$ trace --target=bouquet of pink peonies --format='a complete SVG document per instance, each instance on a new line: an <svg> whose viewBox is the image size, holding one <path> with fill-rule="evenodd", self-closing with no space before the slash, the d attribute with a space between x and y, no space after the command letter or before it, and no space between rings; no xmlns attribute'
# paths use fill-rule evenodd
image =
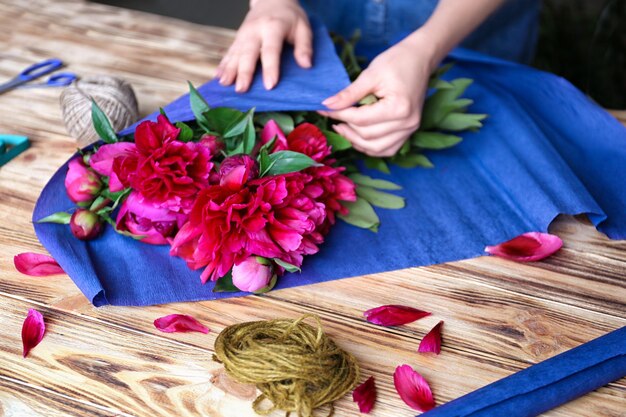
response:
<svg viewBox="0 0 626 417"><path fill-rule="evenodd" d="M172 124L163 110L156 120L139 123L132 135L119 138L106 117L94 101L92 111L94 127L104 142L82 152L69 162L65 185L69 198L78 205L74 213L58 212L39 221L69 224L73 235L84 240L96 238L107 222L119 233L149 244L170 246L170 255L180 257L193 269L202 269L201 282L217 281L214 291L235 291L264 292L272 289L279 275L300 270L305 255L315 254L338 218L356 226L376 231L380 222L373 206L389 209L404 208L404 198L388 192L400 189L396 184L361 174L358 168L364 165L388 173L388 162L405 168L433 166L422 151L448 148L460 142L461 138L449 132L478 129L484 116L465 112L471 101L460 97L472 80L459 79L449 82L439 79L445 68L432 76L430 96L425 101L422 126L396 155L390 158L374 158L358 153L345 138L329 130L331 120L315 112L255 113L254 108L245 113L231 108L212 108L190 83L190 103L195 120Z"/></svg>

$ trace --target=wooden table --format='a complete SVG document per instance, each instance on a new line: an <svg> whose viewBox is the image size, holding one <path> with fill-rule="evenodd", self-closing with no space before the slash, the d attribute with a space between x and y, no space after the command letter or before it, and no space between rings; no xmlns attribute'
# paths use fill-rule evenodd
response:
<svg viewBox="0 0 626 417"><path fill-rule="evenodd" d="M137 416L253 416L249 403L255 392L230 385L210 356L215 337L225 326L244 321L318 313L331 337L358 357L365 377L375 375L380 394L372 416L411 416L416 414L397 397L391 380L395 366L408 362L430 381L439 405L626 324L626 243L607 240L584 220L568 218L556 222L551 230L562 237L566 245L557 255L543 262L524 265L487 257L460 262L348 279L230 300L176 304L143 308L93 307L66 275L44 278L25 277L14 270L12 256L25 251L45 252L35 237L30 220L36 198L52 174L75 150L75 142L65 133L58 104L60 90L15 90L0 97L0 132L30 136L32 148L0 170L0 376L0 416L38 417ZM129 80L135 86L143 115L167 103L186 91L185 79L199 84L211 77L234 32L141 13L70 0L2 0L0 8L0 79L7 79L28 64L54 55L69 63L69 69L82 75L113 74ZM626 416L626 379L621 380L550 412L547 416ZM362 318L363 310L388 303L412 305L435 313L432 317L396 329L370 326ZM212 328L212 334L163 334L153 329L153 319L171 313L192 314ZM29 307L44 313L48 327L46 338L25 360L21 356L20 328ZM438 320L445 320L443 353L436 358L415 353L420 339ZM357 416L358 412L348 395L337 403L337 416Z"/></svg>

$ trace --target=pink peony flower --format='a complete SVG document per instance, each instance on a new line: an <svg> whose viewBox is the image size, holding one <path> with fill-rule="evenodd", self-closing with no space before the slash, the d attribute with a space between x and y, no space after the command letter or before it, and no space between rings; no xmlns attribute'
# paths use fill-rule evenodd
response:
<svg viewBox="0 0 626 417"><path fill-rule="evenodd" d="M126 199L120 208L116 221L117 230L126 231L138 236L145 236L140 240L145 243L160 245L168 243L168 238L172 238L187 219L186 215L174 212L167 209L158 207L151 203L145 201L140 194L136 192L132 192Z"/></svg>
<svg viewBox="0 0 626 417"><path fill-rule="evenodd" d="M259 167L257 161L247 155L236 155L226 158L221 164L219 172L220 178L220 185L234 191L241 189L247 182L257 177L259 173Z"/></svg>
<svg viewBox="0 0 626 417"><path fill-rule="evenodd" d="M43 315L36 310L30 309L25 320L24 320L21 333L23 348L23 357L25 358L33 348L37 346L42 341L45 334L46 328Z"/></svg>
<svg viewBox="0 0 626 417"><path fill-rule="evenodd" d="M401 399L409 406L414 409L425 412L435 407L435 401L430 387L428 383L420 374L415 371L408 365L402 365L397 367L394 373L394 385Z"/></svg>
<svg viewBox="0 0 626 417"><path fill-rule="evenodd" d="M184 333L191 332L199 332L207 335L211 330L199 322L192 315L172 314L161 317L154 320L154 327L161 331L168 333L175 333L180 332Z"/></svg>
<svg viewBox="0 0 626 417"><path fill-rule="evenodd" d="M211 157L212 158L221 152L225 147L224 143L216 136L205 134L200 139L198 143L206 147L208 150Z"/></svg>
<svg viewBox="0 0 626 417"><path fill-rule="evenodd" d="M328 145L327 140L322 131L315 125L308 123L302 123L295 128L287 137L288 148L293 151L299 152L307 155L318 162L323 162L331 153L331 147Z"/></svg>
<svg viewBox="0 0 626 417"><path fill-rule="evenodd" d="M357 403L359 408L359 412L367 414L370 413L376 401L377 393L374 377L370 376L366 381L355 388L352 395L353 401Z"/></svg>
<svg viewBox="0 0 626 417"><path fill-rule="evenodd" d="M533 232L529 232L518 236L506 242L493 246L487 246L485 250L488 254L519 262L527 262L538 261L546 258L557 252L562 247L563 243L558 236L547 233Z"/></svg>
<svg viewBox="0 0 626 417"><path fill-rule="evenodd" d="M251 256L239 263L234 265L232 269L232 280L234 285L242 291L252 292L256 292L268 286L271 280L273 273L271 266L260 263L256 256Z"/></svg>
<svg viewBox="0 0 626 417"><path fill-rule="evenodd" d="M75 237L81 240L90 240L95 238L102 232L103 226L102 221L97 214L86 209L78 208L72 215L70 219L70 230Z"/></svg>
<svg viewBox="0 0 626 417"><path fill-rule="evenodd" d="M265 144L271 141L275 136L276 138L274 144L270 150L271 152L275 152L288 149L287 139L285 135L278 124L273 120L269 120L266 124L261 132L261 143Z"/></svg>
<svg viewBox="0 0 626 417"><path fill-rule="evenodd" d="M65 185L68 196L74 203L85 203L93 201L100 191L102 187L102 183L98 174L84 164L82 156L77 156L70 161L68 165L68 170L65 179Z"/></svg>
<svg viewBox="0 0 626 417"><path fill-rule="evenodd" d="M395 326L407 324L428 316L432 313L410 307L401 305L384 305L379 307L373 308L368 310L363 313L367 321L374 324L385 326Z"/></svg>
<svg viewBox="0 0 626 417"><path fill-rule="evenodd" d="M60 274L64 274L65 272L57 262L52 257L48 255L27 252L25 253L20 253L14 257L14 265L20 273L31 276L46 276Z"/></svg>
<svg viewBox="0 0 626 417"><path fill-rule="evenodd" d="M210 171L214 165L210 162L211 155L207 147L197 143L189 142L185 143L177 140L180 130L171 124L164 116L160 115L157 122L145 121L138 126L135 133L135 149L118 149L122 151L113 160L112 171L119 181L120 186L116 187L110 186L112 191L130 187L137 191L148 201L160 207L183 213L188 213L198 192L207 186Z"/></svg>

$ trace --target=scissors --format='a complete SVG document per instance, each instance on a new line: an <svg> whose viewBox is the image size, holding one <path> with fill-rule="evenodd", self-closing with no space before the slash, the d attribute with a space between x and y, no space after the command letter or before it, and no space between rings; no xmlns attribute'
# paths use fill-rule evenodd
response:
<svg viewBox="0 0 626 417"><path fill-rule="evenodd" d="M63 72L51 75L45 83L33 83L29 85L27 84L40 77L51 73L63 67L63 63L60 59L52 58L34 64L26 68L15 77L9 81L0 85L0 94L4 93L20 86L29 87L56 87L67 86L77 79L77 75L70 72Z"/></svg>

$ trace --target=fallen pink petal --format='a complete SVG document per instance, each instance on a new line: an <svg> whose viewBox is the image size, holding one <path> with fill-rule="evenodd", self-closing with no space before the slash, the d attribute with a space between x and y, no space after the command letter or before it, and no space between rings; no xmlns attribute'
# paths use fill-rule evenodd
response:
<svg viewBox="0 0 626 417"><path fill-rule="evenodd" d="M25 358L33 348L37 346L43 339L45 332L45 323L42 314L32 308L28 312L27 316L23 323L21 337L22 337L23 351L23 357Z"/></svg>
<svg viewBox="0 0 626 417"><path fill-rule="evenodd" d="M431 313L410 307L399 305L386 305L368 310L363 313L368 322L384 326L396 326L410 323L430 315Z"/></svg>
<svg viewBox="0 0 626 417"><path fill-rule="evenodd" d="M353 401L357 403L361 413L369 414L372 409L376 400L377 392L374 377L370 376L365 382L360 385L354 390L352 395Z"/></svg>
<svg viewBox="0 0 626 417"><path fill-rule="evenodd" d="M424 412L429 410L435 407L435 403L432 392L428 383L420 374L413 370L411 366L407 365L397 366L394 376L394 385L400 397L407 405L416 410Z"/></svg>
<svg viewBox="0 0 626 417"><path fill-rule="evenodd" d="M154 322L154 326L159 330L166 333L183 332L200 332L206 334L211 330L199 322L192 316L179 314L172 314L156 319Z"/></svg>
<svg viewBox="0 0 626 417"><path fill-rule="evenodd" d="M14 264L16 268L20 273L31 276L46 276L59 274L63 274L65 273L58 263L49 255L40 254L30 253L23 253L19 254L14 257Z"/></svg>
<svg viewBox="0 0 626 417"><path fill-rule="evenodd" d="M546 233L534 232L525 233L499 245L488 246L484 249L488 254L519 262L525 262L538 261L547 258L556 252L562 247L563 243L558 236Z"/></svg>
<svg viewBox="0 0 626 417"><path fill-rule="evenodd" d="M441 330L444 323L445 322L441 321L431 329L423 338L419 345L418 352L423 353L435 353L436 355L440 354L441 350Z"/></svg>

